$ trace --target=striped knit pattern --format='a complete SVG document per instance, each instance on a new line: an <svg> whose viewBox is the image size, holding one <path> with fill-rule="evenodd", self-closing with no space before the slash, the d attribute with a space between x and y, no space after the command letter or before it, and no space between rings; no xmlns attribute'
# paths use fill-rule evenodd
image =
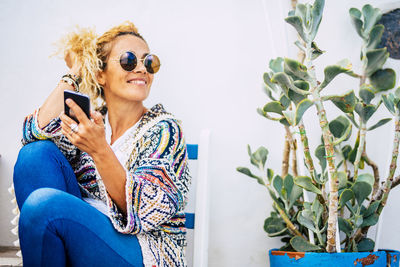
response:
<svg viewBox="0 0 400 267"><path fill-rule="evenodd" d="M134 145L129 159L125 166L127 179L125 188L126 192L127 216L124 216L108 194L92 158L86 153L81 151L71 144L67 138L61 134L60 119L56 118L41 130L38 126L37 119L37 111L26 117L23 126L23 144L39 140L50 139L56 144L72 165L83 197L88 197L101 200L109 207L109 217L117 231L126 234L136 234L140 243L145 266L186 266L185 250L186 246L186 234L184 209L191 180L188 168L188 161L185 141L180 124L170 113L166 112L161 104L157 104L144 114L134 134L128 138L127 142Z"/></svg>

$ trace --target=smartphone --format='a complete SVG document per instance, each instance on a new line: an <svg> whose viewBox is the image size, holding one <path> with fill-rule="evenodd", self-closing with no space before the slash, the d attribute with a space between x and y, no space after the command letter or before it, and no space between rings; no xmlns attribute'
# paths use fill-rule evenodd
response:
<svg viewBox="0 0 400 267"><path fill-rule="evenodd" d="M90 98L86 95L80 93L67 90L65 90L64 93L64 111L66 115L70 117L78 123L79 123L79 121L73 113L73 112L65 102L68 98L72 99L83 111L87 116L90 120Z"/></svg>

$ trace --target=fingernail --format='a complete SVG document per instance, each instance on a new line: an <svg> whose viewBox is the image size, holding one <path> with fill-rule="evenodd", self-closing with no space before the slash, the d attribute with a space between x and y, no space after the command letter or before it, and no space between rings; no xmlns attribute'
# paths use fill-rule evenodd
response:
<svg viewBox="0 0 400 267"><path fill-rule="evenodd" d="M66 104L71 104L72 102L73 101L69 98L67 99L66 100Z"/></svg>

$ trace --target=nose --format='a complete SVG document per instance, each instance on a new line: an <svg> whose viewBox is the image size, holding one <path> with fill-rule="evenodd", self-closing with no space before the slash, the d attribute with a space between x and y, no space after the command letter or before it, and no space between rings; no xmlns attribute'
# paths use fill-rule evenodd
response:
<svg viewBox="0 0 400 267"><path fill-rule="evenodd" d="M135 69L135 72L140 73L147 73L147 69L145 67L144 63L144 59L138 59L138 61L137 65Z"/></svg>

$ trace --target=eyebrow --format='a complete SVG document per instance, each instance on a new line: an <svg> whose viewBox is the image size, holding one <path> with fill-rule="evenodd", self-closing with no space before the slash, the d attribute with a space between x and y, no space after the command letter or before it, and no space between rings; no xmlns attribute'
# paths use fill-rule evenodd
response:
<svg viewBox="0 0 400 267"><path fill-rule="evenodd" d="M142 57L143 60L147 55L151 54L149 53L144 53Z"/></svg>

